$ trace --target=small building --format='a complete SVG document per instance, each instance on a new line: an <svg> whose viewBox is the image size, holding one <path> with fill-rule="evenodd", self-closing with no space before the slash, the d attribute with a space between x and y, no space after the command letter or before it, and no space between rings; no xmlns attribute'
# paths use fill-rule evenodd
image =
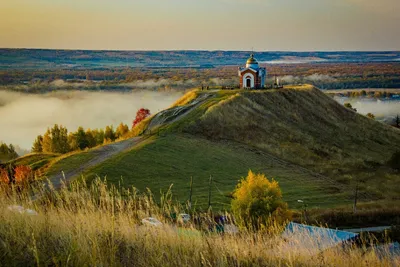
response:
<svg viewBox="0 0 400 267"><path fill-rule="evenodd" d="M238 72L238 74L240 78L240 88L249 89L260 89L265 88L265 82L267 73L266 68L261 68L258 63L256 59L254 58L254 54L251 54L250 58L248 59L246 63L246 67L239 67Z"/></svg>

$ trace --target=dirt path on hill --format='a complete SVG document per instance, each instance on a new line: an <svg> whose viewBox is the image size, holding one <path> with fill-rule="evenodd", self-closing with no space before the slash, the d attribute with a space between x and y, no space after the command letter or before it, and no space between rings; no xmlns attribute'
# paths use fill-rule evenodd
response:
<svg viewBox="0 0 400 267"><path fill-rule="evenodd" d="M86 170L95 166L109 159L115 155L131 148L141 142L145 138L139 137L136 137L117 142L112 143L89 151L94 157L87 162L83 163L79 168L69 171L63 173L61 172L51 176L47 177L50 182L56 189L60 188L63 182L70 182L71 179L78 176Z"/></svg>

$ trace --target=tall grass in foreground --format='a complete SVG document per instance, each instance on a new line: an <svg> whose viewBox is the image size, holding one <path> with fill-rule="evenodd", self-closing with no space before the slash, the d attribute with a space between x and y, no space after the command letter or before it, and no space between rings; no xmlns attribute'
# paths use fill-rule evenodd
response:
<svg viewBox="0 0 400 267"><path fill-rule="evenodd" d="M314 255L292 246L288 246L288 242L279 236L283 227L273 226L258 232L246 231L234 235L211 232L196 229L194 225L186 225L184 229L174 224L168 215L172 212L180 212L181 207L173 206L169 194L165 194L159 203L155 203L150 192L140 194L134 189L126 190L108 186L106 182L96 180L89 185L83 181L74 183L57 191L51 189L47 191L34 185L36 200L32 201L26 190L0 188L0 265L5 266L379 266L392 266L397 263L387 257L378 257L374 251L353 246L333 249ZM39 215L31 216L9 210L8 205L19 205L36 210ZM141 219L150 216L156 217L164 223L164 227L153 227L140 225ZM202 217L205 224L212 218ZM302 240L296 240L301 248Z"/></svg>

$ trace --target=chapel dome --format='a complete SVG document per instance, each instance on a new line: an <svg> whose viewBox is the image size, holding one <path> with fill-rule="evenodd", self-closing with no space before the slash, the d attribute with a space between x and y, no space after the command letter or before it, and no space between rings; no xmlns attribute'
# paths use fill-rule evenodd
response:
<svg viewBox="0 0 400 267"><path fill-rule="evenodd" d="M250 58L247 60L246 64L258 64L257 60L254 58L254 54L251 54Z"/></svg>

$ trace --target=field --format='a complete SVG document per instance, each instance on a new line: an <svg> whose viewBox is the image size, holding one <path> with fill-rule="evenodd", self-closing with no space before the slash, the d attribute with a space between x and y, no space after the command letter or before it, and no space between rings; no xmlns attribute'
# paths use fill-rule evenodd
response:
<svg viewBox="0 0 400 267"><path fill-rule="evenodd" d="M197 224L190 222L186 224L174 222L168 214L181 212L180 206L173 206L167 198L161 205L156 205L150 195L141 196L109 186L96 180L93 185L76 183L69 189L65 188L57 192L51 191L39 201L34 202L23 192L7 191L7 195L0 189L0 262L6 266L100 266L222 266L397 266L400 259L390 256L388 249L378 250L376 240L366 237L360 239L359 245L339 246L319 252L322 238L314 235L295 239L282 238L281 234L284 226L273 224L258 232L244 230L236 234L220 234L216 232L214 220L211 215L203 214L198 217ZM157 227L141 224L141 219L150 216L162 220L163 226ZM16 204L26 208L34 209L37 214L32 216L6 208Z"/></svg>

